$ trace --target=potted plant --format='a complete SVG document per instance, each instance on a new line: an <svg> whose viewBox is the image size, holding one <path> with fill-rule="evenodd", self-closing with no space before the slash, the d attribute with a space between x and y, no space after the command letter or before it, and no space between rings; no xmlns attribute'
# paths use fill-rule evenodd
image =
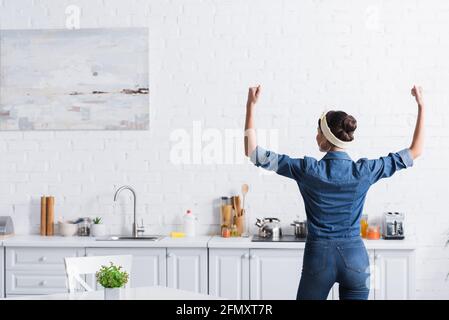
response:
<svg viewBox="0 0 449 320"><path fill-rule="evenodd" d="M122 296L122 289L128 281L130 275L125 271L121 271L122 267L114 265L111 261L110 266L101 266L100 270L96 272L96 278L98 282L104 287L104 294L105 300L119 300Z"/></svg>
<svg viewBox="0 0 449 320"><path fill-rule="evenodd" d="M91 235L94 237L98 237L105 236L106 234L106 227L102 222L102 218L100 217L96 217L92 220L91 231Z"/></svg>

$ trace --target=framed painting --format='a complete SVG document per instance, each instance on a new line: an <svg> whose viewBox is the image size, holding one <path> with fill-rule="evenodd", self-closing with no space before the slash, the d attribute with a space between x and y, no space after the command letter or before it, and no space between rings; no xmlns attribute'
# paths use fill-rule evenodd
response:
<svg viewBox="0 0 449 320"><path fill-rule="evenodd" d="M0 30L0 130L145 130L149 128L148 28L129 28L109 29L50 30Z"/></svg>

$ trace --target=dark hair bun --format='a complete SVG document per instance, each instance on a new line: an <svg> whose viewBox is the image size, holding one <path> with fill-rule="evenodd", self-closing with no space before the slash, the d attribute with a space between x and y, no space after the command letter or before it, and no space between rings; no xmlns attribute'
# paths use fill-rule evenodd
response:
<svg viewBox="0 0 449 320"><path fill-rule="evenodd" d="M352 116L351 115L347 115L344 119L342 123L342 128L345 132L350 133L354 132L355 131L357 127L357 123L356 119Z"/></svg>
<svg viewBox="0 0 449 320"><path fill-rule="evenodd" d="M356 119L352 116L342 111L329 111L326 116L327 121L330 129L334 135L338 138L343 141L347 141L348 142L353 140L354 138L353 134L357 127L357 123Z"/></svg>

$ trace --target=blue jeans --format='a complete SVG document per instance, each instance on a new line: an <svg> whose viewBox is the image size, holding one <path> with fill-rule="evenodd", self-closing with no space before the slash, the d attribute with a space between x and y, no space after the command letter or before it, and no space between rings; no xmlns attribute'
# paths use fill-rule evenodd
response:
<svg viewBox="0 0 449 320"><path fill-rule="evenodd" d="M353 237L351 238L325 239L307 239L305 248L302 273L297 294L297 300L325 300L335 282L339 282L339 295L341 300L351 299L352 300L367 300L369 293L370 272L369 267L369 257L361 237Z"/></svg>

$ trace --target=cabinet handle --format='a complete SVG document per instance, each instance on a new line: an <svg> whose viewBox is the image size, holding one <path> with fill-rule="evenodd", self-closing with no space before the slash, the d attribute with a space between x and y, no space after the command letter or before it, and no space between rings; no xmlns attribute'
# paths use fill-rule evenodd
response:
<svg viewBox="0 0 449 320"><path fill-rule="evenodd" d="M46 286L47 282L45 280L40 282L39 281L39 286Z"/></svg>
<svg viewBox="0 0 449 320"><path fill-rule="evenodd" d="M167 256L169 258L173 257L173 253L168 253Z"/></svg>
<svg viewBox="0 0 449 320"><path fill-rule="evenodd" d="M250 259L255 259L258 257L256 255L252 254L250 255Z"/></svg>
<svg viewBox="0 0 449 320"><path fill-rule="evenodd" d="M44 256L43 256L39 258L40 263L41 262L44 262L48 259Z"/></svg>
<svg viewBox="0 0 449 320"><path fill-rule="evenodd" d="M246 253L242 255L242 258L247 259L249 258L249 254L247 253Z"/></svg>
<svg viewBox="0 0 449 320"><path fill-rule="evenodd" d="M380 259L382 256L380 254L376 254L375 257L375 259Z"/></svg>

